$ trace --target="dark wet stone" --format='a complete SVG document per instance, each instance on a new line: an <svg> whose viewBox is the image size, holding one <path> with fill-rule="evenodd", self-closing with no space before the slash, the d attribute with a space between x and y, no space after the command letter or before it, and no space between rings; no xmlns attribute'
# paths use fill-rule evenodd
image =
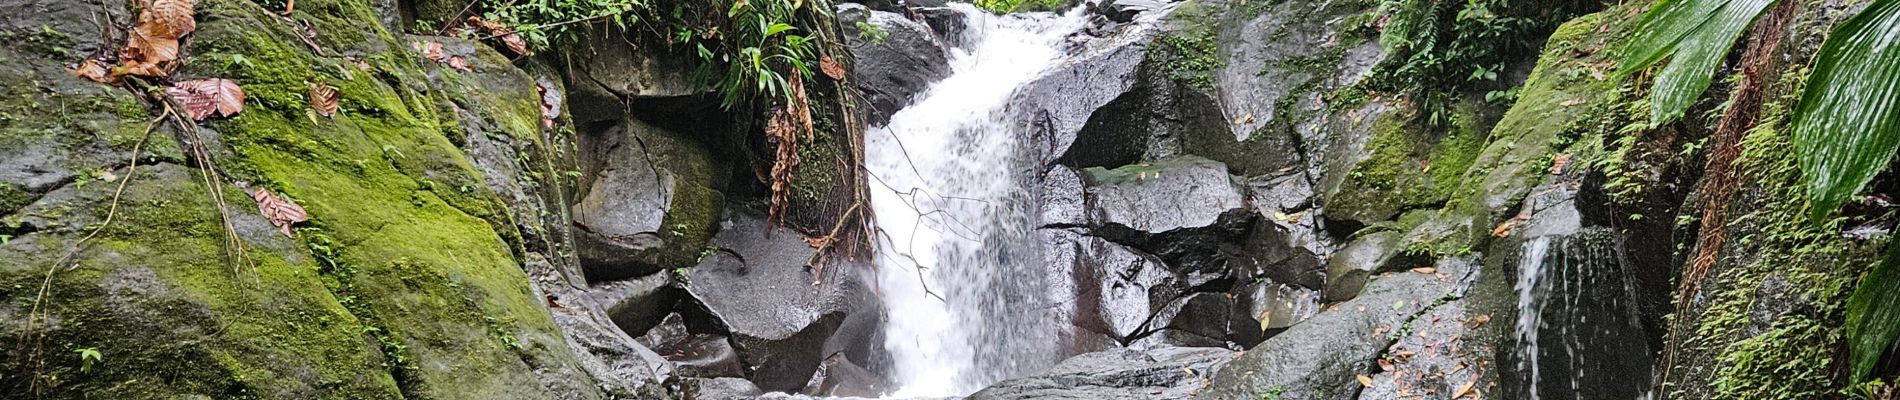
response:
<svg viewBox="0 0 1900 400"><path fill-rule="evenodd" d="M708 379L690 378L681 380L681 394L683 400L735 400L756 398L764 393L749 381L737 378L712 378Z"/></svg>
<svg viewBox="0 0 1900 400"><path fill-rule="evenodd" d="M1372 362L1389 347L1399 329L1447 298L1461 298L1479 277L1476 268L1467 263L1442 263L1438 267L1440 274L1398 273L1375 277L1359 297L1333 306L1248 350L1222 369L1205 389L1194 396L1200 399L1253 399L1264 393L1277 393L1285 399L1320 399L1349 398L1361 388L1355 376L1373 368Z"/></svg>
<svg viewBox="0 0 1900 400"><path fill-rule="evenodd" d="M1387 269L1390 262L1399 251L1401 233L1390 231L1381 231L1363 235L1353 241L1340 250L1328 261L1326 286L1323 292L1325 301L1330 302L1346 301L1360 295L1372 275Z"/></svg>
<svg viewBox="0 0 1900 400"><path fill-rule="evenodd" d="M852 67L853 81L871 107L869 115L871 125L882 125L888 122L892 114L911 103L913 97L921 93L932 83L949 75L948 52L927 25L912 20L899 13L873 10L854 4L842 4L838 8L839 23L856 64ZM867 31L864 27L876 27L874 31Z"/></svg>
<svg viewBox="0 0 1900 400"><path fill-rule="evenodd" d="M1245 348L1255 346L1261 341L1315 315L1321 310L1320 295L1318 290L1267 281L1240 285L1236 287L1230 326L1230 339Z"/></svg>
<svg viewBox="0 0 1900 400"><path fill-rule="evenodd" d="M1084 171L1089 185L1087 203L1092 234L1159 256L1180 271L1188 274L1191 284L1198 286L1216 280L1229 278L1227 260L1231 256L1222 252L1222 244L1243 237L1255 215L1246 205L1244 189L1235 183L1221 163L1194 157L1180 157L1150 164L1136 165L1110 170L1092 168Z"/></svg>
<svg viewBox="0 0 1900 400"><path fill-rule="evenodd" d="M885 391L888 386L882 377L850 361L841 354L836 354L824 360L808 385L799 393L814 396L837 397L877 397Z"/></svg>
<svg viewBox="0 0 1900 400"><path fill-rule="evenodd" d="M1064 399L1085 400L1136 399L1175 399L1188 398L1198 391L1230 360L1234 353L1230 350L1213 348L1180 348L1163 346L1146 350L1118 349L1080 355L1067 359L1043 374L1003 381L970 395L970 400L1009 399Z"/></svg>
<svg viewBox="0 0 1900 400"><path fill-rule="evenodd" d="M1077 227L1085 225L1087 221L1085 202L1086 185L1079 173L1073 169L1065 166L1058 165L1051 167L1041 180L1042 186L1038 203L1040 208L1040 226L1045 227Z"/></svg>
<svg viewBox="0 0 1900 400"><path fill-rule="evenodd" d="M619 328L634 335L647 331L660 323L668 316L679 296L675 287L671 286L670 278L664 274L656 274L632 280L608 282L597 285L588 290L588 296L594 298L595 304L604 305L604 311Z"/></svg>
<svg viewBox="0 0 1900 400"><path fill-rule="evenodd" d="M576 245L581 265L590 281L614 280L646 275L666 269L690 266L700 254L714 227L715 212L723 202L721 194L710 187L713 181L710 156L702 147L675 134L630 118L612 129L580 136L580 159L583 175L573 212Z"/></svg>
<svg viewBox="0 0 1900 400"><path fill-rule="evenodd" d="M690 301L683 313L688 327L709 327L729 334L750 379L767 391L794 391L804 387L823 359L826 341L841 325L850 310L848 290L857 290L858 283L846 274L831 275L834 281L821 285L805 266L815 251L800 236L790 231L772 231L762 216L745 210L731 211L712 243L719 249L708 254L700 264L684 273ZM831 265L835 269L865 268L854 264Z"/></svg>
<svg viewBox="0 0 1900 400"><path fill-rule="evenodd" d="M674 365L675 375L681 377L703 378L724 377L744 378L744 369L735 351L725 336L701 332L693 332L685 324L679 314L669 314L665 320L635 339Z"/></svg>
<svg viewBox="0 0 1900 400"><path fill-rule="evenodd" d="M1231 339L1234 332L1233 299L1224 293L1201 292L1189 294L1171 301L1148 322L1142 337L1130 346L1142 348L1164 345L1188 347L1212 347L1225 348L1238 346ZM1244 332L1258 327L1242 325L1238 327Z"/></svg>

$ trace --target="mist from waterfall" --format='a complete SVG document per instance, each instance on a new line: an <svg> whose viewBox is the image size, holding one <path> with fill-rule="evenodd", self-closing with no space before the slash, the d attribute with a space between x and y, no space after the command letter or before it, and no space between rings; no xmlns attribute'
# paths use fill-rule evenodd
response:
<svg viewBox="0 0 1900 400"><path fill-rule="evenodd" d="M878 285L887 313L885 346L892 356L898 396L962 396L993 382L1053 364L1055 329L1049 322L1045 279L1033 234L1035 221L1027 178L1035 169L1026 151L1024 133L1014 131L1005 108L1014 91L1061 61L1065 37L1085 26L1085 13L1080 8L1061 15L1038 13L997 16L959 2L948 6L964 16L968 26L950 58L951 74L919 96L913 104L895 113L888 126L872 128L866 139L867 168L872 175L872 206L883 233L878 239Z"/></svg>

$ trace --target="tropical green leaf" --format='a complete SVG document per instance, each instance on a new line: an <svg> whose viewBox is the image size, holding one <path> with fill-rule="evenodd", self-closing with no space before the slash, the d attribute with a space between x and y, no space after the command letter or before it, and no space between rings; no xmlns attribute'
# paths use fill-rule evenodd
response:
<svg viewBox="0 0 1900 400"><path fill-rule="evenodd" d="M1758 16L1776 0L1731 0L1724 3L1699 27L1691 31L1677 43L1669 64L1656 76L1653 90L1651 122L1657 124L1665 123L1680 118L1710 85L1716 70L1737 41Z"/></svg>
<svg viewBox="0 0 1900 400"><path fill-rule="evenodd" d="M1861 382L1865 380L1879 359L1900 335L1900 240L1890 239L1882 261L1863 276L1862 280L1849 300L1847 310L1847 331L1850 342L1850 360L1853 382Z"/></svg>
<svg viewBox="0 0 1900 400"><path fill-rule="evenodd" d="M1810 190L1810 218L1822 221L1844 201L1859 191L1888 165L1900 144L1900 0L1879 0L1838 27L1824 43L1794 117L1793 132L1804 179Z"/></svg>
<svg viewBox="0 0 1900 400"><path fill-rule="evenodd" d="M1711 18L1728 0L1664 0L1647 11L1636 34L1624 51L1621 69L1617 74L1620 79L1660 61L1675 51L1676 44Z"/></svg>

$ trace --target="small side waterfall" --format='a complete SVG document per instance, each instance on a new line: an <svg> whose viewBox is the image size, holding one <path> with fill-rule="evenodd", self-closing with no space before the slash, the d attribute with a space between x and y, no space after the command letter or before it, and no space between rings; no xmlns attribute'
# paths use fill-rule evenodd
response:
<svg viewBox="0 0 1900 400"><path fill-rule="evenodd" d="M1598 227L1570 234L1534 237L1520 244L1517 262L1517 315L1514 330L1516 373L1503 375L1505 382L1519 393L1505 397L1532 400L1607 399L1642 399L1650 387L1650 376L1655 363L1648 332L1639 319L1631 264L1622 253L1624 237L1619 233Z"/></svg>
<svg viewBox="0 0 1900 400"><path fill-rule="evenodd" d="M1021 133L1012 131L1005 110L1012 93L1061 60L1064 38L1086 25L1081 8L1062 15L1040 14L998 16L955 2L948 6L965 16L964 49L952 49L951 75L928 89L914 104L896 113L887 127L874 127L867 136L867 168L873 176L872 206L886 235L878 238L878 282L888 314L885 345L893 357L899 396L942 396L966 394L993 382L1049 365L1056 341L1043 294L1050 278L1039 272L1041 260L1033 234L1035 218L1027 184L1034 169Z"/></svg>

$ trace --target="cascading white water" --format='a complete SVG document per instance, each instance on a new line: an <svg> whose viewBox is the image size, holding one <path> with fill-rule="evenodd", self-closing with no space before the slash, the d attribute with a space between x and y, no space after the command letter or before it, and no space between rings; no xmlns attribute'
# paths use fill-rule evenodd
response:
<svg viewBox="0 0 1900 400"><path fill-rule="evenodd" d="M1527 372L1526 377L1529 400L1540 400L1538 389L1542 379L1540 357L1541 353L1538 345L1539 333L1541 329L1546 288L1540 289L1540 285L1547 285L1544 281L1544 264L1548 255L1551 241L1548 237L1538 237L1523 244L1523 248L1518 267L1518 278L1516 284L1518 317L1515 326L1515 333L1520 344L1520 368Z"/></svg>
<svg viewBox="0 0 1900 400"><path fill-rule="evenodd" d="M888 313L885 345L893 357L895 377L901 386L894 396L946 396L966 394L990 383L1048 363L1054 334L1042 314L1040 261L1032 235L1034 221L1025 177L1030 169L1021 132L1013 132L1004 109L1015 91L1061 60L1063 38L1085 26L1084 12L1079 9L1060 15L1042 14L995 16L963 3L949 5L967 18L962 49L952 49L950 76L930 87L915 103L895 113L887 127L874 127L867 136L867 168L873 176L872 206L886 237L879 237L878 276L881 296Z"/></svg>

